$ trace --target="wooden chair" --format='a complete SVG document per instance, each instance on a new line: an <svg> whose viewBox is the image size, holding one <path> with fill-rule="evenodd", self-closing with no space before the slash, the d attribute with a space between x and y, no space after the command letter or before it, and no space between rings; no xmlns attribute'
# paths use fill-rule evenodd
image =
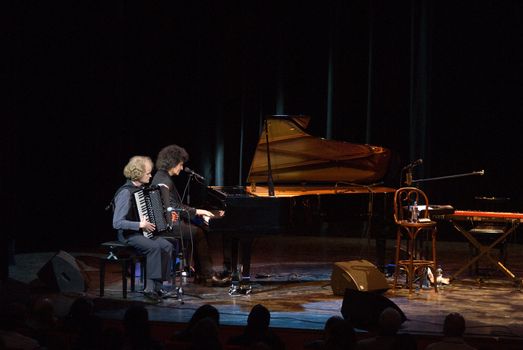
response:
<svg viewBox="0 0 523 350"><path fill-rule="evenodd" d="M135 292L136 264L140 262L140 280L145 289L146 273L146 256L138 253L133 247L125 243L118 241L109 241L101 243L101 245L107 252L107 256L99 259L99 266L100 288L99 293L100 297L104 297L105 281L105 275L106 265L112 263L119 264L121 268L122 286L122 294L123 298L127 298L127 278L130 274L130 290Z"/></svg>
<svg viewBox="0 0 523 350"><path fill-rule="evenodd" d="M394 219L397 226L394 281L393 288L393 292L395 290L400 269L403 268L406 273L407 283L409 290L409 294L412 292L414 280L427 270L429 266L435 274L437 266L436 249L437 223L429 219L429 210L420 210L418 219L413 221L411 217L411 209L414 203L424 209L429 207L429 202L425 193L420 189L413 187L404 187L399 189L395 192L394 199ZM430 235L430 239L432 246L432 258L428 259L424 256L422 240L420 236L421 232L426 232ZM401 250L401 242L404 236L406 239L406 256L403 260L400 256ZM434 276L434 290L438 293L437 284ZM420 288L423 281L420 277Z"/></svg>

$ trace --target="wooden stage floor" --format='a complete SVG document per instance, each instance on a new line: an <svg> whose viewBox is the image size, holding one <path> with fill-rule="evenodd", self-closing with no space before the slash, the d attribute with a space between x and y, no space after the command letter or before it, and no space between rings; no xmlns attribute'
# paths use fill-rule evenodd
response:
<svg viewBox="0 0 523 350"><path fill-rule="evenodd" d="M150 320L180 325L188 321L194 311L203 304L213 304L220 312L220 324L226 326L240 326L246 323L247 316L252 306L259 303L264 304L271 312L271 327L312 331L317 336L330 316L339 315L344 297L333 295L330 283L333 262L364 259L374 262L374 246L365 239L333 237L328 238L294 237L266 237L257 239L254 247L252 268L253 284L252 294L229 296L227 287L204 287L188 282L184 286L183 303L175 299L167 299L158 305L148 305ZM523 293L519 285L513 283L498 270L484 263L485 273L481 279L466 272L436 293L432 288L424 288L409 295L406 289L389 290L382 295L396 303L409 319L403 325L401 331L429 337L440 337L444 317L451 312L460 312L467 320L466 336L476 342L486 338L492 342L501 339L523 344ZM122 297L119 271L110 268L107 272L105 296L101 299L98 295L98 258L104 256L101 251L68 252L73 255L89 276L89 287L85 295L94 299L97 314L106 319L120 320L130 301L146 302L140 292L130 293L126 301ZM17 254L16 265L10 267L10 276L12 280L34 287L39 285L35 274L56 252ZM459 269L468 259L468 244L461 242L438 242L438 256L446 278ZM518 276L523 276L523 249L520 243L509 243L508 267ZM65 314L70 303L78 294L61 294L55 298L57 312ZM219 240L210 241L216 268L221 261L221 250ZM392 256L392 242L388 241L387 260Z"/></svg>

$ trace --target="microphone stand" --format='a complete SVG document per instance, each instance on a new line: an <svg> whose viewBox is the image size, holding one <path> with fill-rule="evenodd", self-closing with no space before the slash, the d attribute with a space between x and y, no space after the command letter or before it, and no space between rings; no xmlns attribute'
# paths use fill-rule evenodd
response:
<svg viewBox="0 0 523 350"><path fill-rule="evenodd" d="M466 173L451 175L437 177L429 178L412 180L411 168L409 168L406 175L407 181L409 181L412 183L417 183L436 180L449 179L462 177L478 175L484 175L484 170L479 171L475 171L468 173ZM425 273L423 278L428 278L428 269ZM425 210L429 210L428 206ZM409 172L410 174L410 180L409 177Z"/></svg>
<svg viewBox="0 0 523 350"><path fill-rule="evenodd" d="M410 187L410 185L411 187L413 182L412 173L412 167L408 167L405 175L406 181L405 179L405 184Z"/></svg>
<svg viewBox="0 0 523 350"><path fill-rule="evenodd" d="M412 185L413 181L412 176L412 169L417 166L422 164L422 159L419 159L415 161L402 168L401 175L404 171L405 173L405 183L407 187L413 186ZM400 179L400 185L401 183L401 177Z"/></svg>
<svg viewBox="0 0 523 350"><path fill-rule="evenodd" d="M272 172L270 156L269 140L268 131L268 121L266 117L265 122L265 126L266 146L267 155L268 169L267 167L268 173L268 195L272 197L274 197L275 196L273 179Z"/></svg>
<svg viewBox="0 0 523 350"><path fill-rule="evenodd" d="M412 177L410 182L414 183L418 183L422 182L438 180L456 178L468 176L480 175L480 176L484 175L485 171L481 170L482 171L475 171L468 173L466 173L451 175L444 176L429 178L412 180Z"/></svg>
<svg viewBox="0 0 523 350"><path fill-rule="evenodd" d="M189 174L189 177L187 181L186 188L184 190L184 195L186 191L187 198L186 203L188 205L190 205L190 183L194 175L193 174ZM182 198L182 203L183 201L183 196Z"/></svg>
<svg viewBox="0 0 523 350"><path fill-rule="evenodd" d="M187 275L185 259L185 249L183 240L183 235L181 231L181 211L178 215L178 224L180 235L180 249L178 253L178 257L180 266L179 267L180 275L178 280L178 284L176 287L176 292L177 300L181 303L179 304L184 304L184 300L183 295L184 297L183 285L185 281ZM175 280L176 278L176 270L175 272Z"/></svg>
<svg viewBox="0 0 523 350"><path fill-rule="evenodd" d="M186 257L186 253L184 239L184 235L182 231L181 223L182 217L182 213L185 213L187 216L187 220L190 224L191 221L189 213L185 210L182 209L179 214L178 220L178 224L180 236L180 250L178 254L178 259L180 260L180 264L179 271L180 269L179 283L176 288L178 301L182 304L184 304L183 295L184 297L183 285L184 281L190 274L191 267L192 261L192 252L191 255L191 261L187 265ZM183 205L185 197L186 199L186 204L190 206L190 183L194 175L190 172L181 198L180 198L180 203ZM189 232L189 235L192 243L192 232Z"/></svg>
<svg viewBox="0 0 523 350"><path fill-rule="evenodd" d="M174 227L175 221L179 232L180 232L180 236L179 240L180 244L179 250L177 254L177 258L179 261L179 267L177 272L176 267L176 258L173 265L174 267L173 276L171 280L172 282L172 286L176 292L176 299L182 304L184 304L183 294L184 296L183 286L186 282L187 272L186 274L185 268L186 264L185 259L185 249L183 239L183 235L181 231L181 218L182 210L178 210L172 209L173 210L168 210L170 218L169 229L174 235ZM179 278L177 283L176 277L179 271Z"/></svg>

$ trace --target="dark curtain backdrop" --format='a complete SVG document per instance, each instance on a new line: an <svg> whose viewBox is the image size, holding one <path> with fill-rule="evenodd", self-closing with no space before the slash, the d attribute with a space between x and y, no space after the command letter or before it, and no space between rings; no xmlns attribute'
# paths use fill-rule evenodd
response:
<svg viewBox="0 0 523 350"><path fill-rule="evenodd" d="M184 146L192 156L188 165L207 177L207 184L244 185L264 115L278 113L311 115L310 134L358 143L369 143L389 147L398 159L390 178L398 179L398 168L417 158L423 158L423 165L415 169L414 178L427 178L467 173L484 169L485 175L428 182L421 184L433 201L465 209L477 206L474 196L510 197L508 211L523 211L519 171L520 167L523 65L521 23L523 4L519 1L396 1L374 0L316 2L272 1L190 3L153 1L139 2L118 1L64 2L12 1L7 10L6 63L7 101L4 105L1 185L7 233L16 237L18 251L92 245L101 240L113 238L110 214L103 211L116 189L123 181L122 168L133 154L145 154L154 158L162 146L174 143ZM191 184L191 198L196 205L206 188ZM180 176L179 185L183 188L186 177Z"/></svg>

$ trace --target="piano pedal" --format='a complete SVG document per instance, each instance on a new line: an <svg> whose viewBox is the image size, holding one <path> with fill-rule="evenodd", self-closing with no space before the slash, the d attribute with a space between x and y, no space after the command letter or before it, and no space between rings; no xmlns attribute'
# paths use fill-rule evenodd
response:
<svg viewBox="0 0 523 350"><path fill-rule="evenodd" d="M233 281L230 287L229 286L228 294L232 296L235 295L247 295L251 293L252 291L252 287L250 281L250 277L244 277L240 282L236 281L233 280Z"/></svg>
<svg viewBox="0 0 523 350"><path fill-rule="evenodd" d="M236 286L232 285L229 289L228 294L232 296L237 295L247 295L251 293L252 291L252 287L250 286L245 286L239 287L241 286Z"/></svg>

